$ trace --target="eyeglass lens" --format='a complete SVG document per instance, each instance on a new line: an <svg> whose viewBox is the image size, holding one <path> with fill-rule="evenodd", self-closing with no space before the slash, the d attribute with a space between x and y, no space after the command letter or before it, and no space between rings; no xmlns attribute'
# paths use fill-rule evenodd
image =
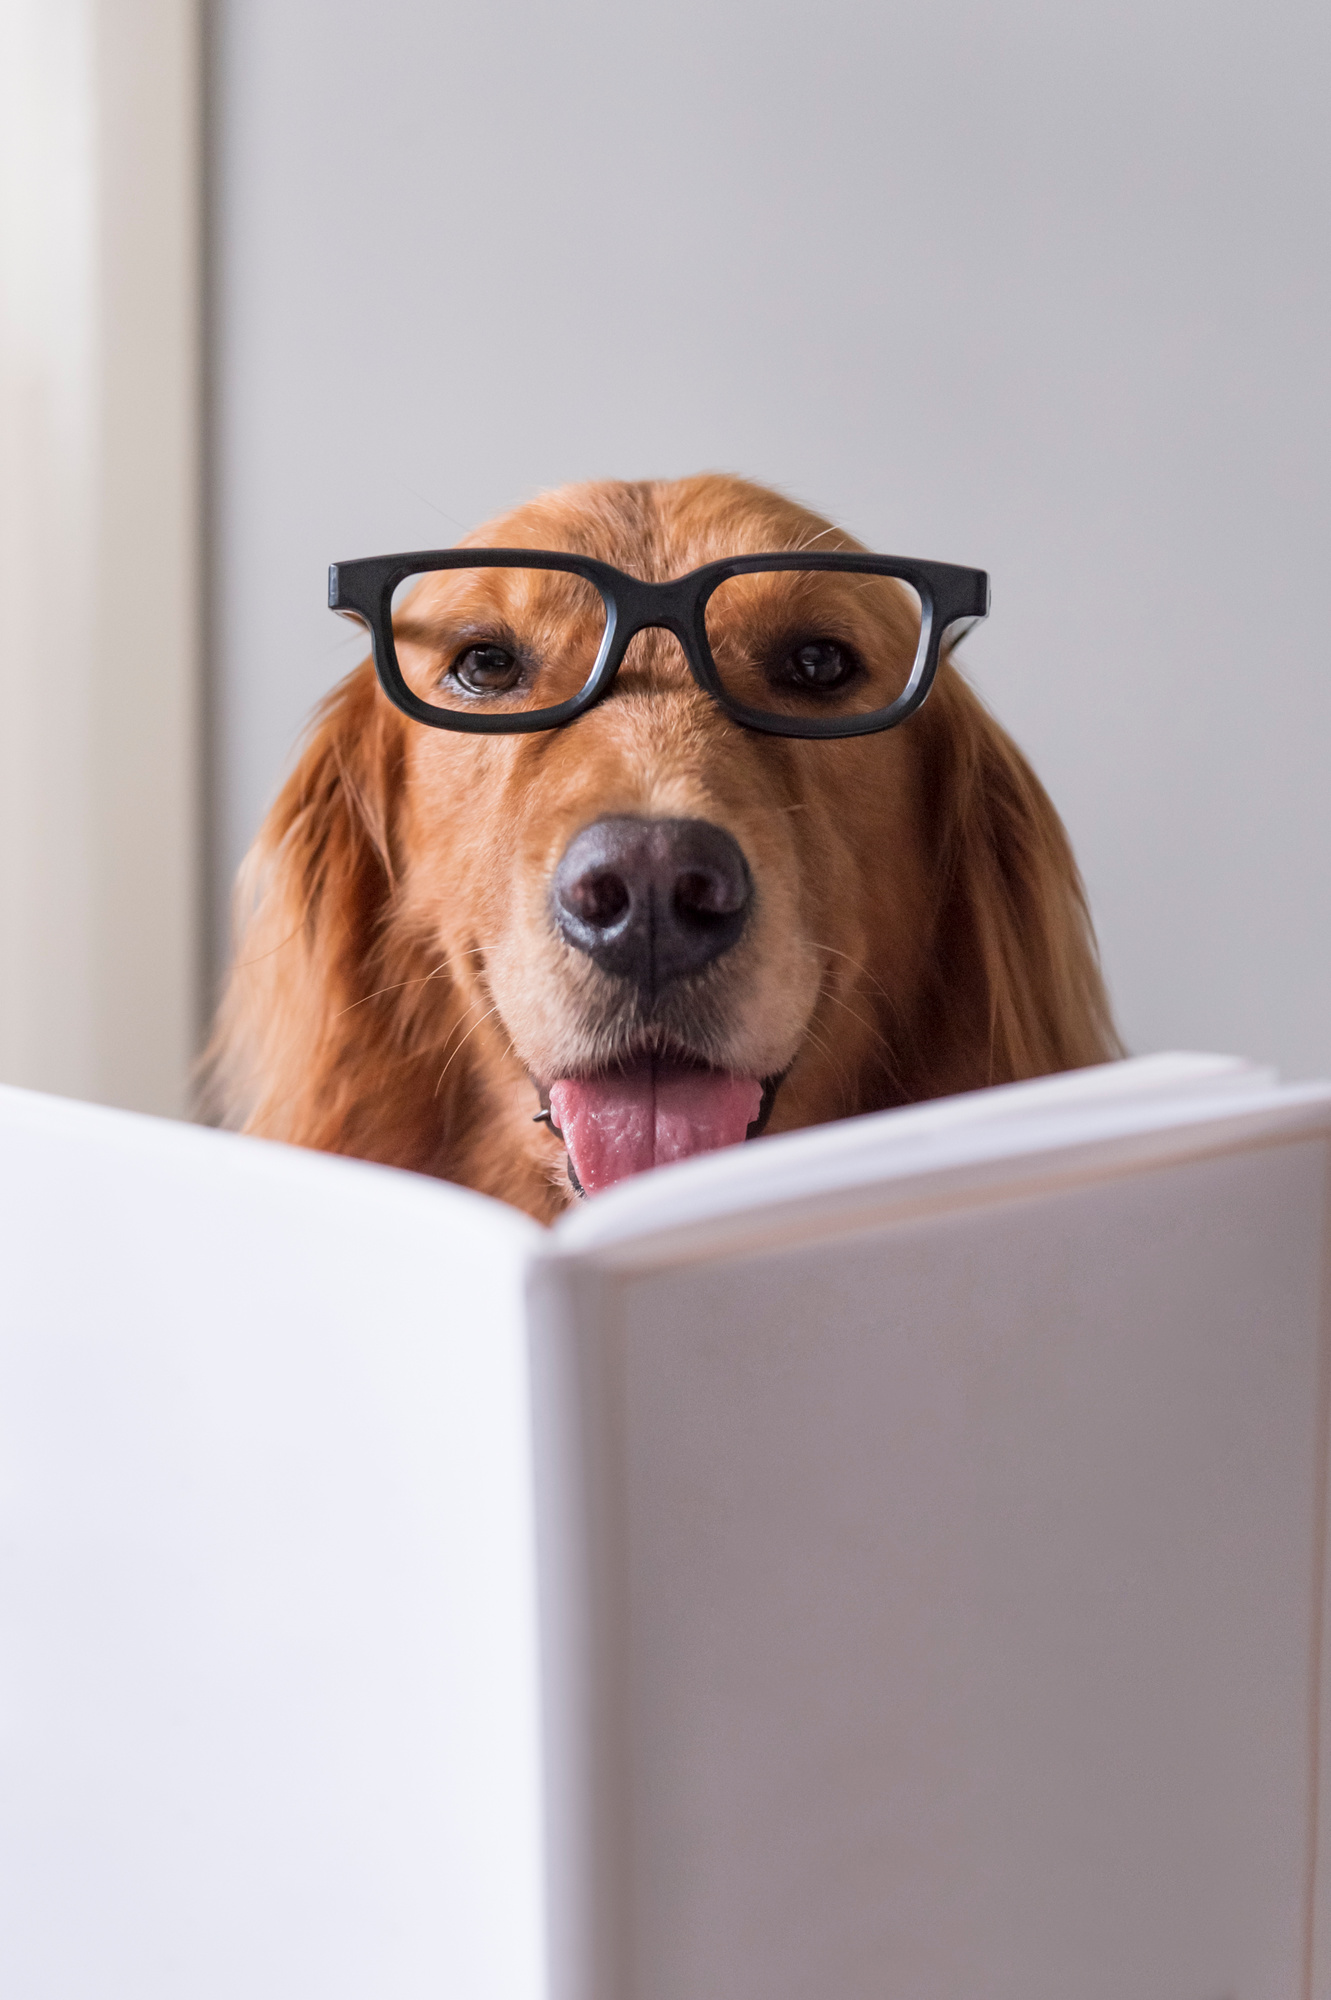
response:
<svg viewBox="0 0 1331 2000"><path fill-rule="evenodd" d="M562 571L504 566L478 566L425 572L405 578L393 595L392 621L398 664L410 690L428 706L469 713L507 713L554 708L578 695L592 673L604 634L607 614L600 592L584 578Z"/></svg>
<svg viewBox="0 0 1331 2000"><path fill-rule="evenodd" d="M852 572L794 570L745 573L723 581L708 600L705 617L709 646L721 684L731 698L753 710L788 717L864 715L888 708L906 690L918 648L921 625L921 599L909 585L895 578Z"/></svg>

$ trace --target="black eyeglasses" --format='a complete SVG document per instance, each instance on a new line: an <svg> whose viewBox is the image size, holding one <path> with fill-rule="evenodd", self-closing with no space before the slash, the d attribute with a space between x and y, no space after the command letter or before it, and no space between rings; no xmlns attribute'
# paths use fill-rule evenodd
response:
<svg viewBox="0 0 1331 2000"><path fill-rule="evenodd" d="M789 552L717 560L667 583L647 583L595 560L559 552L482 548L406 553L339 563L329 570L329 606L369 626L378 678L387 696L410 718L433 727L473 733L517 733L551 729L573 721L609 694L633 636L648 627L666 629L679 640L694 679L736 722L753 729L793 737L838 738L892 729L922 704L936 675L941 648L954 643L989 612L989 579L983 570L877 555Z"/></svg>

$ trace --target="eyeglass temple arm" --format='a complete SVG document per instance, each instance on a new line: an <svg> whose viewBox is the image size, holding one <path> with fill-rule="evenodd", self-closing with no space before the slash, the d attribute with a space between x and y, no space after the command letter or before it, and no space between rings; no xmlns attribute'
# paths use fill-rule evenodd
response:
<svg viewBox="0 0 1331 2000"><path fill-rule="evenodd" d="M376 606L374 601L382 585L382 574L391 567L380 558L331 564L328 571L328 607L346 616L353 616L366 623L371 623Z"/></svg>
<svg viewBox="0 0 1331 2000"><path fill-rule="evenodd" d="M948 566L935 588L936 615L939 622L939 652L951 652L971 630L988 616L991 603L990 579L987 572Z"/></svg>

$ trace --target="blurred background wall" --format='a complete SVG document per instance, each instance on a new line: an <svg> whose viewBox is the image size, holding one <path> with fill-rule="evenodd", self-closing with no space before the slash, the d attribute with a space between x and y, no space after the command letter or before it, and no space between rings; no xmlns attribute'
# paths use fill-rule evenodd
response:
<svg viewBox="0 0 1331 2000"><path fill-rule="evenodd" d="M823 0L671 0L655 7L531 0L216 0L214 20L215 938L225 889L311 704L364 650L323 607L329 559L439 543L536 489L572 479L733 469L788 489L879 547L989 567L994 612L965 655L983 693L1031 755L1068 823L1085 871L1125 1035L1138 1051L1185 1044L1275 1059L1292 1075L1331 1070L1331 688L1325 620L1331 553L1328 365L1331 9L1281 0Z"/></svg>
<svg viewBox="0 0 1331 2000"><path fill-rule="evenodd" d="M324 610L326 563L338 557L440 542L535 490L571 479L733 469L787 488L881 548L988 566L994 616L966 647L970 672L1045 777L1081 855L1123 1028L1132 1047L1207 1046L1273 1059L1292 1075L1331 1071L1331 683L1323 627L1331 506L1328 364L1331 12L1297 0L839 1L672 0L653 9L541 0L209 0L207 14L207 861L195 866L192 430L198 345L192 78L199 0L5 0L0 70L6 336L0 359L0 652L5 718L0 750L0 1075L133 1103L173 1105L225 948L226 890L314 700L360 657L358 637ZM200 904L209 968L200 982L191 938Z"/></svg>

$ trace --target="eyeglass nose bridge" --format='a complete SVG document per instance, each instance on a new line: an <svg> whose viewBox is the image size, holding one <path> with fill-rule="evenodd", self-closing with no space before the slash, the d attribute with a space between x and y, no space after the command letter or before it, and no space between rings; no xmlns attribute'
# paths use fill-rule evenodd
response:
<svg viewBox="0 0 1331 2000"><path fill-rule="evenodd" d="M660 583L625 577L617 577L613 599L607 606L609 623L604 654L605 689L617 675L632 641L642 631L665 630L678 640L693 678L709 693L713 692L706 675L706 661L700 656L697 609L697 590L694 578L686 577Z"/></svg>

